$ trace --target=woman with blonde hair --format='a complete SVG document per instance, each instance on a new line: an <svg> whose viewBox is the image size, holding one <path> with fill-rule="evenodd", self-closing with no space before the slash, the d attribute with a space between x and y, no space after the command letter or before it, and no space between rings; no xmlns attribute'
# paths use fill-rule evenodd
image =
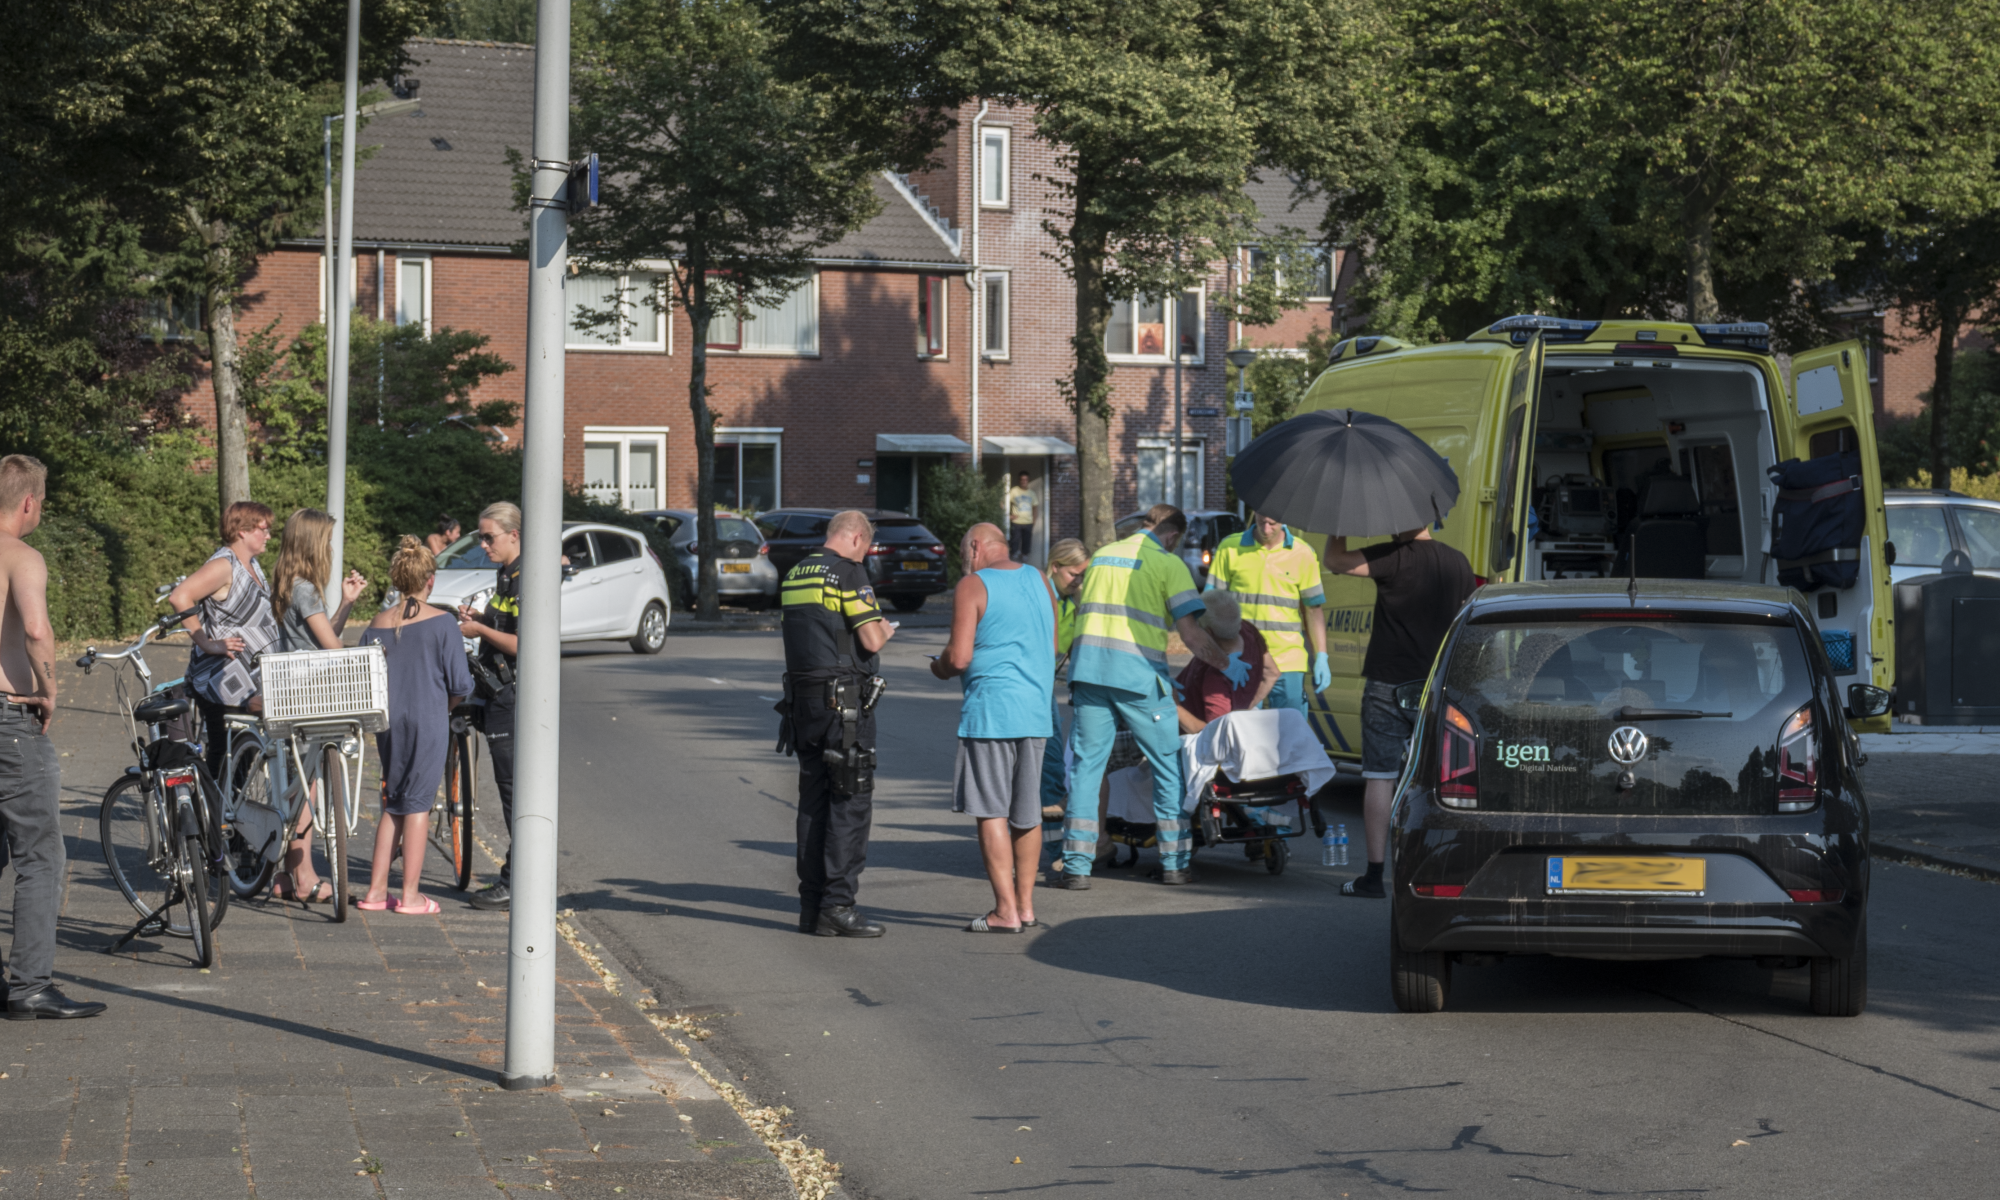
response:
<svg viewBox="0 0 2000 1200"><path fill-rule="evenodd" d="M362 635L361 644L382 646L387 664L390 724L375 736L382 769L384 812L376 836L370 886L356 907L369 911L390 910L406 916L438 913L437 902L420 891L430 809L443 777L448 753L450 711L472 693L472 682L463 643L451 613L427 603L437 572L433 554L417 537L404 536L390 566L390 582L403 599L377 615ZM390 897L388 885L390 867L399 851L403 860L401 897Z"/></svg>
<svg viewBox="0 0 2000 1200"><path fill-rule="evenodd" d="M1079 600L1083 576L1090 557L1080 539L1067 538L1056 542L1048 552L1047 578L1057 597L1056 672L1059 679L1078 629L1080 619ZM1067 789L1063 747L1067 743L1058 702L1054 706L1054 735L1045 742L1041 781L1044 820L1060 820L1067 800Z"/></svg>
<svg viewBox="0 0 2000 1200"><path fill-rule="evenodd" d="M366 586L366 579L351 570L341 586L342 604L330 619L320 584L330 574L333 518L322 510L303 508L294 511L284 523L270 606L277 619L280 651L342 649L341 633L350 609ZM279 897L320 904L332 898L332 883L317 876L312 861L312 805L302 805L294 840L273 883ZM330 870L345 870L345 863L330 863Z"/></svg>

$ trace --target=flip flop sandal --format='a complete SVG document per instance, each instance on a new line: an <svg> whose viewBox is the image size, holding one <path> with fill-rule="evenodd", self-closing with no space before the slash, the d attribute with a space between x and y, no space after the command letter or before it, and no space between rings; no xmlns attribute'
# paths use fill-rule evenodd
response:
<svg viewBox="0 0 2000 1200"><path fill-rule="evenodd" d="M372 901L364 899L355 901L353 907L365 911L385 911L392 907L392 899L386 898L380 901Z"/></svg>
<svg viewBox="0 0 2000 1200"><path fill-rule="evenodd" d="M331 903L333 896L333 886L329 880L321 877L307 895L300 896L296 895L296 887L294 886L295 897L303 904L314 905Z"/></svg>
<svg viewBox="0 0 2000 1200"><path fill-rule="evenodd" d="M1016 926L1010 927L990 924L988 918L994 914L989 914L970 922L965 928L966 932L983 933L1010 934L1018 934L1022 932L1022 926Z"/></svg>
<svg viewBox="0 0 2000 1200"><path fill-rule="evenodd" d="M400 915L436 915L442 910L434 899L428 896L420 896L422 906L415 906L404 903L400 898L392 897L388 902L390 910Z"/></svg>

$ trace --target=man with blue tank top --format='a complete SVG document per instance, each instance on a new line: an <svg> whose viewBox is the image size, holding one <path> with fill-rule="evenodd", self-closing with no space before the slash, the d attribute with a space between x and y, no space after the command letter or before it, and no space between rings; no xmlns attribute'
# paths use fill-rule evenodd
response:
<svg viewBox="0 0 2000 1200"><path fill-rule="evenodd" d="M967 571L956 587L952 630L944 653L932 659L931 671L939 680L963 676L964 691L954 789L954 810L974 816L994 899L993 910L966 926L969 932L1017 934L1034 925L1033 892L1041 851L1041 769L1045 740L1054 735L1052 707L1056 652L1056 598L1041 572L1011 559L1008 538L995 524L978 524L966 533L960 552Z"/></svg>

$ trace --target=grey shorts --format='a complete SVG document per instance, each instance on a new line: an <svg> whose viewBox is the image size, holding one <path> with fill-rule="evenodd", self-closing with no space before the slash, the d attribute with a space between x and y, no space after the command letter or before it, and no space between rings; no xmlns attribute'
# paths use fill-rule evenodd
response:
<svg viewBox="0 0 2000 1200"><path fill-rule="evenodd" d="M1039 826L1042 822L1041 783L1045 738L994 739L960 738L956 762L953 811L984 819L1005 818L1013 829L1021 830Z"/></svg>
<svg viewBox="0 0 2000 1200"><path fill-rule="evenodd" d="M1395 699L1395 684L1369 680L1365 686L1361 707L1363 777L1369 779L1396 779L1401 775L1407 743L1414 730L1414 717L1400 708Z"/></svg>

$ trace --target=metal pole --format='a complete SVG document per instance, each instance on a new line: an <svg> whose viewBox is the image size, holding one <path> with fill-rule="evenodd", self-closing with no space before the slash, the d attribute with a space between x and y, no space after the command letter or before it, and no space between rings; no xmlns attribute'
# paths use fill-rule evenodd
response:
<svg viewBox="0 0 2000 1200"><path fill-rule="evenodd" d="M344 572L345 480L352 295L350 267L353 237L353 206L361 0L349 0L346 64L343 103L338 246L333 268L335 306L330 315L328 419L327 439L328 490L327 510L334 520L326 595L334 596Z"/></svg>
<svg viewBox="0 0 2000 1200"><path fill-rule="evenodd" d="M1170 327L1171 331L1174 368L1174 424L1171 448L1171 493L1173 505L1185 512L1183 488L1182 437L1183 418L1182 391L1183 332L1180 326L1181 306L1181 293L1177 292L1170 298L1173 320ZM1175 249L1175 266L1178 273L1181 255L1178 242Z"/></svg>
<svg viewBox="0 0 2000 1200"><path fill-rule="evenodd" d="M323 234L324 244L323 268L325 275L320 297L323 308L323 322L330 324L334 310L333 288L335 243L334 219L333 168L331 130L336 117L328 114L323 120L324 208Z"/></svg>
<svg viewBox="0 0 2000 1200"><path fill-rule="evenodd" d="M537 19L524 436L521 608L517 665L516 770L506 1043L501 1085L509 1089L540 1088L554 1082L555 924L558 834L561 544L564 416L564 337L567 213L563 197L568 155L570 0L539 0Z"/></svg>

